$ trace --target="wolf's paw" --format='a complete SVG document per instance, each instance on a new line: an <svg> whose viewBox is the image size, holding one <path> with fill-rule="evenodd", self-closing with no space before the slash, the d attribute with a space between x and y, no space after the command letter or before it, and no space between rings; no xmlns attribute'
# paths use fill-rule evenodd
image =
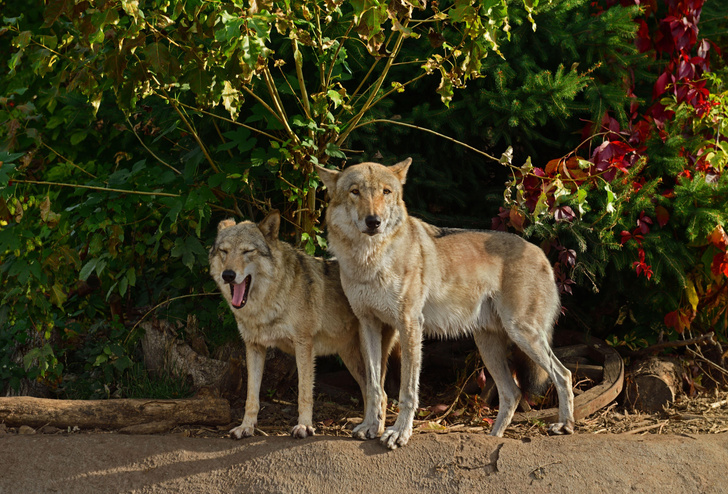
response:
<svg viewBox="0 0 728 494"><path fill-rule="evenodd" d="M248 437L252 437L254 434L254 427L252 426L241 425L230 430L230 436L234 439L240 439Z"/></svg>
<svg viewBox="0 0 728 494"><path fill-rule="evenodd" d="M303 424L295 425L291 431L291 435L293 438L300 439L315 435L315 430L312 426L308 426Z"/></svg>
<svg viewBox="0 0 728 494"><path fill-rule="evenodd" d="M408 442L412 434L412 430L411 426L398 428L395 423L395 426L389 427L384 433L381 438L381 443L389 448L393 450L401 446L405 446Z"/></svg>
<svg viewBox="0 0 728 494"><path fill-rule="evenodd" d="M374 439L381 434L380 429L380 425L377 423L368 423L364 422L353 429L352 433L352 437L363 440Z"/></svg>
<svg viewBox="0 0 728 494"><path fill-rule="evenodd" d="M575 425L573 420L568 420L564 422L554 423L549 426L548 432L551 434L558 435L569 434L573 434Z"/></svg>

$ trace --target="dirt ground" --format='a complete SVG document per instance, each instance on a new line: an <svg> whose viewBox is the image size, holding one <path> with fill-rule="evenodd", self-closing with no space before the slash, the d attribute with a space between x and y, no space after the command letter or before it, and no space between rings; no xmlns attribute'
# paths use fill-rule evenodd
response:
<svg viewBox="0 0 728 494"><path fill-rule="evenodd" d="M627 413L615 404L577 423L577 433L572 436L547 437L542 424L514 424L502 439L485 435L488 428L473 424L487 422L488 417L468 414L449 421L416 421L417 432L406 447L390 452L375 441L360 442L347 437L358 415L357 407L319 399L316 404L317 436L299 441L286 436L296 406L283 400L263 401L267 411L256 437L238 441L226 437L227 426L216 428L180 427L167 434L139 436L99 431L94 432L0 427L0 493L57 492L179 492L246 492L267 493L290 492L589 492L728 492L728 391L714 391L692 399L682 399L659 414Z"/></svg>

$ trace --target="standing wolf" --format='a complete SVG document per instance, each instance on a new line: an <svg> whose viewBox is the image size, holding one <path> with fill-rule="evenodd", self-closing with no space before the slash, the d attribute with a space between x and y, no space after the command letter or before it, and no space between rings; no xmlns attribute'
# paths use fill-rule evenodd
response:
<svg viewBox="0 0 728 494"><path fill-rule="evenodd" d="M242 424L229 432L236 439L253 435L259 409L259 395L267 347L276 347L295 355L298 373L298 394L299 418L291 433L293 437L304 438L314 434L312 418L315 356L338 353L361 388L366 407L365 368L360 347L359 324L349 305L341 287L338 262L309 256L278 239L280 216L274 209L258 224L246 221L236 225L234 220L224 220L218 226L217 238L209 254L210 272L231 308L246 348L247 380L247 396ZM385 365L394 333L389 327L382 338L381 354ZM380 396L379 407L386 406L386 396Z"/></svg>
<svg viewBox="0 0 728 494"><path fill-rule="evenodd" d="M395 424L382 435L381 441L392 449L406 444L412 433L412 421L417 408L423 334L441 336L473 335L484 362L498 389L499 410L491 435L501 436L511 420L521 396L512 376L507 357L509 344L513 343L527 356L528 374L520 383L546 384L544 369L555 385L559 400L559 422L550 426L553 433L572 433L574 428L571 374L556 358L550 346L554 323L560 311L560 302L551 266L541 249L512 234L439 228L409 216L402 198L402 187L412 160L408 159L390 167L374 163L363 163L339 172L318 167L319 175L329 191L330 201L326 215L330 248L339 260L343 289L362 326L362 350L367 368L367 406L363 423L354 429L354 435L361 439L377 437L383 416L374 404L381 402L380 353L383 323L398 329L401 349L401 383L399 401L400 412Z"/></svg>

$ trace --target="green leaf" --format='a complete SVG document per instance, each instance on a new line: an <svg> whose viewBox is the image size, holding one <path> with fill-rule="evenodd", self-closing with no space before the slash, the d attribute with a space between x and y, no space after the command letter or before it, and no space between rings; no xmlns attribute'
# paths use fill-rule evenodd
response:
<svg viewBox="0 0 728 494"><path fill-rule="evenodd" d="M23 31L18 34L12 41L13 46L21 50L25 48L30 44L31 38L31 31Z"/></svg>
<svg viewBox="0 0 728 494"><path fill-rule="evenodd" d="M548 198L545 192L541 192L533 213L534 217L538 218L542 214L548 210Z"/></svg>
<svg viewBox="0 0 728 494"><path fill-rule="evenodd" d="M611 189L610 185L608 183L604 185L604 189L607 195L606 204L605 208L606 212L613 213L615 212L614 203L615 199L615 195Z"/></svg>
<svg viewBox="0 0 728 494"><path fill-rule="evenodd" d="M128 281L129 285L134 286L136 285L136 272L135 268L131 267L126 271L126 278Z"/></svg>
<svg viewBox="0 0 728 494"><path fill-rule="evenodd" d="M93 258L86 263L81 269L79 273L79 279L82 281L86 281L93 272L99 262L99 258Z"/></svg>
<svg viewBox="0 0 728 494"><path fill-rule="evenodd" d="M70 135L69 140L71 144L75 146L76 145L83 141L87 136L87 132L85 131L78 131Z"/></svg>
<svg viewBox="0 0 728 494"><path fill-rule="evenodd" d="M340 150L339 146L332 142L328 142L324 150L327 155L338 158L344 159L346 158L346 154Z"/></svg>
<svg viewBox="0 0 728 494"><path fill-rule="evenodd" d="M146 46L143 51L146 58L149 62L153 71L157 74L162 75L166 75L172 72L172 60L170 56L169 50L163 43L155 42L157 43L152 43Z"/></svg>
<svg viewBox="0 0 728 494"><path fill-rule="evenodd" d="M58 307L61 308L67 299L67 295L59 283L57 281L50 289L50 296L51 302Z"/></svg>

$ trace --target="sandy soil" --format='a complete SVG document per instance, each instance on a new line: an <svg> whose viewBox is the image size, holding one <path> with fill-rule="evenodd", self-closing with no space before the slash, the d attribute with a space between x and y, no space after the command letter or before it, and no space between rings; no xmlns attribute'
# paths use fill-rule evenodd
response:
<svg viewBox="0 0 728 494"><path fill-rule="evenodd" d="M728 390L715 390L690 399L683 398L658 414L643 414L626 411L615 403L578 422L575 436L548 437L543 423L512 424L502 439L485 435L496 412L465 395L444 397L430 396L424 405L455 405L449 415L424 412L416 422L416 432L407 446L391 452L375 441L360 442L349 437L352 425L360 420L361 410L349 393L318 395L314 408L317 436L296 441L286 435L296 417L295 399L287 393L263 397L257 437L236 441L226 437L228 428L238 424L243 412L238 404L234 409L235 423L220 427L179 427L166 434L141 436L99 431L90 432L61 430L47 426L41 429L0 427L0 494L48 492L73 493L139 492L214 493L218 492L295 493L521 492L568 493L634 492L655 493L728 493ZM335 389L321 378L318 389ZM390 424L395 414L388 414Z"/></svg>
<svg viewBox="0 0 728 494"><path fill-rule="evenodd" d="M684 399L658 414L634 414L613 405L577 423L577 432L574 436L548 437L542 424L513 424L503 439L486 436L487 429L459 423L433 429L428 421L419 421L417 432L406 447L391 452L375 441L362 442L348 438L352 418L330 419L347 415L340 405L317 402L318 436L296 441L286 435L294 407L267 401L268 425L261 425L260 436L238 441L225 437L227 428L181 427L162 435L127 435L111 432L76 432L46 427L36 430L27 427L8 428L0 424L0 493L59 492L63 493L148 492L206 493L227 492L278 493L282 492L335 493L410 492L622 492L699 493L728 492L728 391L716 392L691 399Z"/></svg>
<svg viewBox="0 0 728 494"><path fill-rule="evenodd" d="M728 492L725 469L728 464L728 434L632 435L579 434L567 437L538 437L531 439L499 439L477 433L417 434L407 447L390 452L374 441L365 442L322 435L300 441L285 437L255 437L240 442L229 439L185 437L179 434L160 436L131 436L115 434L30 435L6 434L0 438L0 493L55 492L81 493L130 492L247 492L266 493L289 492L564 492L703 492Z"/></svg>

